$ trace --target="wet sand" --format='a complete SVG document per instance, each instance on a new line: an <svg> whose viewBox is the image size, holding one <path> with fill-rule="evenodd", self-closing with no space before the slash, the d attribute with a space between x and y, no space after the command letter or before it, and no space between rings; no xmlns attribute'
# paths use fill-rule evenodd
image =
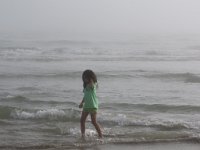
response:
<svg viewBox="0 0 200 150"><path fill-rule="evenodd" d="M200 144L183 143L160 143L158 144L116 144L108 145L104 145L88 148L79 148L82 150L199 150L200 148Z"/></svg>

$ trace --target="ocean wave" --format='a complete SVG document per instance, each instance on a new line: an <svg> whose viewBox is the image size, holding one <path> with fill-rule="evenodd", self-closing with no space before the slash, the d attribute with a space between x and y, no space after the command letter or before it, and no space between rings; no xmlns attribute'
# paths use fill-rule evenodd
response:
<svg viewBox="0 0 200 150"><path fill-rule="evenodd" d="M1 60L8 61L21 62L25 61L42 62L61 61L68 61L72 60L72 58L67 56L70 54L71 55L68 51L65 51L65 49L44 49L36 47L0 47L0 56ZM68 55L64 53L69 53Z"/></svg>
<svg viewBox="0 0 200 150"><path fill-rule="evenodd" d="M69 78L79 78L77 77L81 78L82 72L78 71L77 72L73 72L59 73L42 73L44 74L40 73L41 74L28 73L20 74L14 73L0 74L0 78L64 78L62 77Z"/></svg>
<svg viewBox="0 0 200 150"><path fill-rule="evenodd" d="M62 44L60 45L65 44L63 45L67 44L66 45L72 44L73 45L78 45L76 44L80 45L78 44L82 45L86 45L94 43L92 41L82 40L41 40L39 41L34 41L37 43L47 45L51 44L52 45L58 44L58 45Z"/></svg>
<svg viewBox="0 0 200 150"><path fill-rule="evenodd" d="M196 45L192 46L189 46L188 49L196 50L200 50L200 45Z"/></svg>
<svg viewBox="0 0 200 150"><path fill-rule="evenodd" d="M186 83L200 83L200 76L196 74L190 73L167 73L163 74L158 74L146 75L143 77L151 78L162 79L171 80L180 81L184 81Z"/></svg>
<svg viewBox="0 0 200 150"><path fill-rule="evenodd" d="M150 50L143 53L147 54L146 55L159 56L160 55L165 56L163 55L168 55L169 57L169 54L163 53L158 51Z"/></svg>
<svg viewBox="0 0 200 150"><path fill-rule="evenodd" d="M10 125L12 124L8 122L3 120L0 120L0 126L5 126Z"/></svg>
<svg viewBox="0 0 200 150"><path fill-rule="evenodd" d="M76 110L72 109L62 110L63 109L49 108L51 109L39 110L32 112L21 110L15 110L11 112L11 117L15 118L16 119L34 119L32 120L37 119L51 120L68 121L78 121L80 117L80 112Z"/></svg>
<svg viewBox="0 0 200 150"><path fill-rule="evenodd" d="M20 52L29 51L39 51L42 49L38 47L27 47L13 46L7 47L3 46L5 47L0 47L2 53L3 52L16 51Z"/></svg>
<svg viewBox="0 0 200 150"><path fill-rule="evenodd" d="M54 120L58 121L79 122L80 118L81 112L80 110L71 108L67 109L61 109L54 107L55 108L41 109L32 109L34 110L23 109L15 107L4 106L0 106L0 119L9 119L30 120L45 120L54 121ZM160 129L165 130L170 130L176 129L174 130L187 129L196 129L200 127L197 123L195 124L192 122L181 121L162 119L164 120L154 118L150 119L146 118L147 119L138 118L132 119L128 118L125 114L118 114L112 117L104 115L99 115L99 122L104 125L113 126L119 126L124 127L128 126L143 127L148 127ZM88 121L92 121L90 119L90 117Z"/></svg>
<svg viewBox="0 0 200 150"><path fill-rule="evenodd" d="M159 130L168 130L166 131L175 130L192 129L199 129L200 127L200 125L199 124L195 124L192 122L181 121L173 120L162 119L154 118L138 118L132 119L128 118L125 114L117 114L116 116L110 117L99 117L99 122L102 124L110 126L114 126L129 127L129 126L136 127L153 128Z"/></svg>
<svg viewBox="0 0 200 150"><path fill-rule="evenodd" d="M0 59L2 60L12 62L22 62L26 61L31 62L47 62L45 63L50 62L61 62L72 61L75 59L70 57L56 56L50 56L38 55L34 56L30 55L29 56L25 56L15 57L16 56L12 57L14 56L9 57L11 56L6 57L8 56L4 57L4 56Z"/></svg>
<svg viewBox="0 0 200 150"><path fill-rule="evenodd" d="M150 79L157 79L164 80L169 81L167 80L176 81L181 81L187 83L200 83L200 75L191 73L161 73L149 72L145 70L130 70L126 71L110 71L98 72L96 73L98 78L105 79L123 79L138 78L142 78L144 77ZM59 72L39 73L2 73L0 74L0 78L4 79L11 78L73 78L71 79L77 78L81 78L82 72L83 71L71 71L67 72Z"/></svg>
<svg viewBox="0 0 200 150"><path fill-rule="evenodd" d="M39 55L40 53L41 55L41 48L33 47L0 47L0 51L1 49L0 53L1 59L5 59L9 58L7 59L11 58L9 59L25 58L30 56L30 57Z"/></svg>
<svg viewBox="0 0 200 150"><path fill-rule="evenodd" d="M200 106L174 106L158 105L130 104L120 104L116 104L110 105L108 103L106 107L105 104L100 104L101 110L111 109L122 110L126 113L121 113L115 114L115 110L112 114L105 114L102 112L99 113L99 122L104 125L111 126L117 126L126 127L130 126L137 127L145 127L155 128L161 130L171 130L194 129L200 129L200 123L197 119L194 123L194 121L175 119L171 119L166 117L162 118L158 117L154 117L134 116L134 110L135 111L140 114L147 113L150 111L155 115L155 112L164 113L170 116L170 113L177 114L178 111L185 112L188 116L189 112L193 115L195 111L199 111L198 112L196 117L198 117L200 110ZM59 104L59 102L55 102L57 106L44 109L45 108L37 109L38 108L30 109L12 106L0 106L0 119L4 119L31 120L45 120L49 121L54 120L58 121L79 122L81 111L76 103L70 102L64 102ZM130 117L126 112L128 110L133 113ZM63 104L67 105L63 110ZM160 110L155 110L159 107ZM88 121L91 121L89 117ZM61 107L56 107L60 105Z"/></svg>
<svg viewBox="0 0 200 150"><path fill-rule="evenodd" d="M104 138L100 142L94 137L97 137L97 135L96 131L89 129L87 130L86 131L86 138L85 142L75 142L74 145L78 147L90 146L94 145L103 144L136 144L155 143L162 143L179 142L183 142L200 143L200 139L199 136L195 136L192 134L187 132L167 131L161 132L161 131L141 132L139 131L128 133L121 131L119 134L119 132L112 134L108 133L110 134L105 133L107 129L103 130L103 134ZM71 128L70 131L72 131L71 135L74 136L80 136L80 129L75 128ZM110 129L108 129L109 131L110 133Z"/></svg>
<svg viewBox="0 0 200 150"><path fill-rule="evenodd" d="M72 109L74 108L68 109L63 109L51 108L47 109L29 110L25 110L20 108L7 106L0 106L0 119L14 119L31 120L42 120L40 119L47 120L51 120L68 121L79 121L80 115L80 111L78 110Z"/></svg>
<svg viewBox="0 0 200 150"><path fill-rule="evenodd" d="M30 87L26 86L27 87L22 87L16 88L16 90L23 91L38 91L39 89L34 87Z"/></svg>
<svg viewBox="0 0 200 150"><path fill-rule="evenodd" d="M23 102L29 102L30 100L26 97L19 95L8 95L10 94L7 95L4 97L0 99L0 101L7 101L7 102L9 101L12 102L10 101L18 103Z"/></svg>
<svg viewBox="0 0 200 150"><path fill-rule="evenodd" d="M16 108L14 107L4 106L0 106L0 119L9 119L10 117L11 112Z"/></svg>
<svg viewBox="0 0 200 150"><path fill-rule="evenodd" d="M0 78L81 78L82 72L83 71L72 71L70 72L58 72L40 73L8 73L0 74ZM123 71L125 72L119 71L112 71L98 72L96 73L98 78L129 78L138 77L139 74L142 74L146 72L145 70L132 70L128 71Z"/></svg>
<svg viewBox="0 0 200 150"><path fill-rule="evenodd" d="M173 138L164 138L162 137L164 136L160 135L161 136L160 138L158 137L154 139L145 139L145 137L137 138L139 139L133 138L114 138L109 139L109 141L105 143L121 144L148 144L163 143L180 142L198 143L200 143L200 138L196 137L188 137L187 134L185 138L184 136L182 137L176 137L176 136Z"/></svg>
<svg viewBox="0 0 200 150"><path fill-rule="evenodd" d="M8 95L0 99L1 102L11 102L15 104L22 103L32 104L36 104L40 105L41 104L52 105L56 104L54 105L67 105L73 107L78 107L78 104L74 102L68 101L48 101L36 100L32 100L24 96L20 95L9 95L8 93Z"/></svg>
<svg viewBox="0 0 200 150"><path fill-rule="evenodd" d="M126 110L142 110L146 112L150 111L152 112L175 113L179 113L183 114L188 113L199 113L200 111L200 106L196 105L197 106L191 105L175 105L157 104L139 104L121 103L101 103L100 106L101 108L106 109L110 109L117 110L115 109Z"/></svg>

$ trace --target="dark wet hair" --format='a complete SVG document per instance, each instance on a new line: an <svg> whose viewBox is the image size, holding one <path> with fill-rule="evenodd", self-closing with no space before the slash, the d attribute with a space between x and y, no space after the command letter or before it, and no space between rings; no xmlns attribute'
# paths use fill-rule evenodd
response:
<svg viewBox="0 0 200 150"><path fill-rule="evenodd" d="M95 83L97 83L97 79L96 75L93 71L88 69L89 70L85 70L82 75L83 84L83 88L86 88L87 84L87 83L84 82L84 78L87 78L89 80L93 79L91 80Z"/></svg>

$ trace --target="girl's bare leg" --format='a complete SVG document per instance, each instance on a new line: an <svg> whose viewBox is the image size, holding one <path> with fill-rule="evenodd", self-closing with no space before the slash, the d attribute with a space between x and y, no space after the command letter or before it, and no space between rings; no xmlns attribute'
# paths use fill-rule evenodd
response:
<svg viewBox="0 0 200 150"><path fill-rule="evenodd" d="M81 127L81 131L82 137L85 137L85 122L87 117L89 113L87 112L82 111L82 113L80 121Z"/></svg>
<svg viewBox="0 0 200 150"><path fill-rule="evenodd" d="M102 138L102 133L99 125L96 120L96 117L97 113L91 113L91 118L92 124L93 124L95 128L98 133L99 137Z"/></svg>

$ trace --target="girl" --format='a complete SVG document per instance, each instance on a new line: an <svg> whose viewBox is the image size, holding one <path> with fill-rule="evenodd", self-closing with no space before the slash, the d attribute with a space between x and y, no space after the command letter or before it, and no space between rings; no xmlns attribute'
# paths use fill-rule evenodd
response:
<svg viewBox="0 0 200 150"><path fill-rule="evenodd" d="M84 90L83 88L84 95L83 99L80 104L79 107L79 108L83 108L83 109L80 121L81 127L82 138L83 137L85 137L85 122L89 113L91 115L91 119L92 123L94 126L100 138L102 138L102 133L99 125L96 120L98 105L98 100L96 96L97 80L97 78L95 74L92 70L85 70L82 75L83 85Z"/></svg>

